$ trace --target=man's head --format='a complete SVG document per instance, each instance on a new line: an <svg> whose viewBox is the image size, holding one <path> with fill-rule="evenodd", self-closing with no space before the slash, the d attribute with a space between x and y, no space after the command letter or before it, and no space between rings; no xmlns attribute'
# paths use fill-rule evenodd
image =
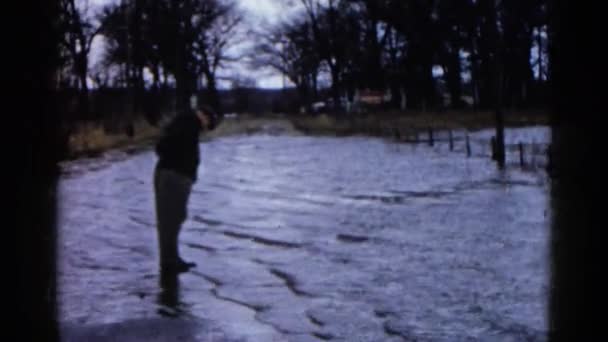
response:
<svg viewBox="0 0 608 342"><path fill-rule="evenodd" d="M201 121L202 126L208 130L214 130L219 123L219 116L211 107L202 105L198 107L195 111L197 116Z"/></svg>

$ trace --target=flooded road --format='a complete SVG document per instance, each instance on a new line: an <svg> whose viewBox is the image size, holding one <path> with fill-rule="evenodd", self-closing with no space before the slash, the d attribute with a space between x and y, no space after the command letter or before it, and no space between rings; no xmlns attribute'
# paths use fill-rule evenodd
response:
<svg viewBox="0 0 608 342"><path fill-rule="evenodd" d="M549 262L548 242L550 226L549 181L543 171L523 171L511 165L499 172L489 158L477 156L487 149L486 139L491 131L472 134L473 156L467 159L460 142L452 153L445 142L432 146L399 144L379 139L360 137L341 138L255 135L220 138L201 143L201 168L189 202L189 217L182 229L180 249L184 258L197 262L197 268L174 279L160 279L158 274L152 173L157 158L150 149L130 154L115 151L99 158L66 163L60 184L59 265L59 314L64 340L78 340L95 335L101 340L158 340L223 341L545 341ZM548 128L507 130L507 143L523 138L548 142Z"/></svg>

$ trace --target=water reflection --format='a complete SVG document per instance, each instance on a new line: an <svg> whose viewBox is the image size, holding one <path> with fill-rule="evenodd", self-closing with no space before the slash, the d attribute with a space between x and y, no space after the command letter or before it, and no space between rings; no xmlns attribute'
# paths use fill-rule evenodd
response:
<svg viewBox="0 0 608 342"><path fill-rule="evenodd" d="M201 145L205 159L193 195L181 242L185 259L201 260L196 272L157 275L154 226L153 195L146 171L153 169L155 158L151 152L141 153L98 170L89 170L85 161L74 164L86 170L62 178L60 266L61 320L74 323L83 317L90 324L155 317L168 324L203 319L225 324L235 331L252 328L248 335L262 334L344 336L367 334L370 340L386 340L387 334L438 340L491 340L527 337L541 341L547 325L543 315L546 308L547 279L548 183L543 174L523 171L515 163L500 172L489 158L467 158L465 152L451 152L444 146L395 149L396 144L376 139L248 136L220 139ZM137 265L133 273L114 269L114 265ZM149 298L124 295L133 293L153 293ZM142 271L152 276L141 280ZM475 151L483 146L472 144Z"/></svg>
<svg viewBox="0 0 608 342"><path fill-rule="evenodd" d="M160 290L157 297L157 303L160 306L157 311L159 315L175 318L179 317L185 313L180 301L180 285L179 274L175 272L165 271L160 271L159 284Z"/></svg>

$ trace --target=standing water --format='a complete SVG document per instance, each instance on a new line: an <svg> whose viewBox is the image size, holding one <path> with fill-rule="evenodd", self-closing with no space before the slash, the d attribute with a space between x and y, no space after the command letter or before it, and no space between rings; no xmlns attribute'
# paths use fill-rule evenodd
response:
<svg viewBox="0 0 608 342"><path fill-rule="evenodd" d="M548 243L550 226L549 183L543 172L523 171L513 165L500 172L489 158L474 156L467 158L462 145L450 152L447 142L433 146L400 144L364 137L338 138L254 135L221 138L201 144L202 161L189 204L189 217L183 226L180 248L184 258L197 262L197 268L174 279L160 281L158 274L152 174L156 159L152 149L131 155L115 152L96 159L67 163L60 185L59 264L59 312L64 341L79 341L91 336L115 341L156 340L217 341L498 341L545 340L549 263ZM523 138L548 143L548 129L507 130L507 143ZM482 151L491 131L484 131L471 135L474 150Z"/></svg>

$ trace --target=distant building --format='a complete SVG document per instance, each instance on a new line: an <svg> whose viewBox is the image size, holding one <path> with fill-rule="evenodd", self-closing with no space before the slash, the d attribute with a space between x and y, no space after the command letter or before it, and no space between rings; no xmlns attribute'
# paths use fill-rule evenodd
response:
<svg viewBox="0 0 608 342"><path fill-rule="evenodd" d="M352 103L356 106L356 105L360 105L375 106L384 104L389 103L392 99L392 95L389 89L382 91L366 89L361 90L357 89L355 92Z"/></svg>

